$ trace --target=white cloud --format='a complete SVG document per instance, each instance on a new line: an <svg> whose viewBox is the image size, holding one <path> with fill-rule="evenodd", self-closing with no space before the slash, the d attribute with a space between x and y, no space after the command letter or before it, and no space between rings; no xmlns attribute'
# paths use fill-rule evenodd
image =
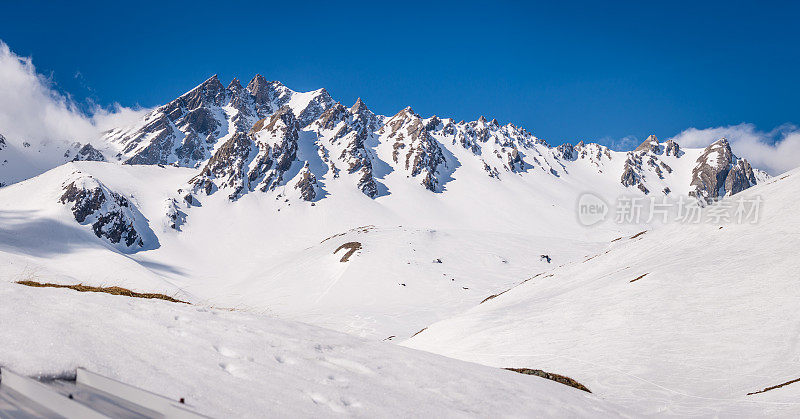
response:
<svg viewBox="0 0 800 419"><path fill-rule="evenodd" d="M101 132L114 126L127 125L144 114L148 110L136 110L115 104L109 110L95 105L89 113L82 112L72 99L56 91L51 81L37 72L29 57L21 57L12 52L6 43L0 42L0 99L0 133L13 143L25 141L33 143L56 140L91 142L99 137Z"/></svg>
<svg viewBox="0 0 800 419"><path fill-rule="evenodd" d="M634 136L626 136L619 139L608 137L601 139L599 143L608 144L609 148L615 151L628 151L633 149L640 145L643 141Z"/></svg>
<svg viewBox="0 0 800 419"><path fill-rule="evenodd" d="M731 144L733 152L738 156L746 159L755 167L765 170L770 174L775 175L800 166L800 130L795 126L787 124L770 131L760 131L752 124L745 123L736 125L703 129L691 128L685 130L672 138L683 147L705 147L711 143L723 137L727 138Z"/></svg>

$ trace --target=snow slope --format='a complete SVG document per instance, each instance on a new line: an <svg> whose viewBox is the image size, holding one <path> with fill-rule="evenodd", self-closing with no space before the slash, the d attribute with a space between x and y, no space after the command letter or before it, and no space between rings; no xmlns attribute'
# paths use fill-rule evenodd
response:
<svg viewBox="0 0 800 419"><path fill-rule="evenodd" d="M0 280L0 364L24 375L67 379L79 366L175 399L185 397L188 407L211 417L321 417L347 415L357 417L528 417L532 415L571 417L617 417L626 411L593 395L544 379L454 360L385 343L370 342L333 331L252 314L203 308L168 302L62 290L24 287Z"/></svg>
<svg viewBox="0 0 800 419"><path fill-rule="evenodd" d="M797 275L800 263L794 255L800 247L800 222L796 216L800 184L800 171L795 170L742 193L743 198L763 197L762 213L757 224L671 224L636 237L615 241L607 252L554 269L448 320L433 324L425 331L405 342L406 346L493 366L537 368L556 371L578 380L597 393L642 414L677 416L797 416L800 412L800 383L753 395L746 394L800 378L800 313L795 309L800 293Z"/></svg>
<svg viewBox="0 0 800 419"><path fill-rule="evenodd" d="M75 284L116 285L141 291L159 292L214 306L245 308L257 312L266 312L372 338L407 337L431 323L472 307L486 297L558 264L583 257L607 246L607 240L593 240L575 223L573 214L554 208L546 217L515 218L531 201L520 199L504 208L511 214L487 214L492 211L491 184L486 187L487 204L470 204L472 193L483 186L477 181L459 197L460 187L455 183L448 200L414 185L408 192L416 197L412 202L389 195L373 201L354 189L315 204L286 202L256 193L233 203L217 194L183 210L188 221L177 230L171 228L165 202L183 199L177 191L194 169L75 161L29 180L0 189L0 271L6 278L23 279L33 275L43 281ZM129 200L157 238L147 242L147 248L121 251L119 245L95 236L90 226L77 223L68 205L59 202L66 184L76 176L91 177L113 192ZM362 248L344 262L338 248L348 242L360 242ZM601 230L587 232L602 237L621 233ZM550 224L555 218L564 228L554 229ZM551 264L541 258L543 253L551 257Z"/></svg>

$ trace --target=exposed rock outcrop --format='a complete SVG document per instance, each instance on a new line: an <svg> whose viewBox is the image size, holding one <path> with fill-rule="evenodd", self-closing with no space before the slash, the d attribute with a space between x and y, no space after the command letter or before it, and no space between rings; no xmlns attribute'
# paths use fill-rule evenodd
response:
<svg viewBox="0 0 800 419"><path fill-rule="evenodd" d="M90 225L95 235L113 244L135 250L145 246L144 238L146 233L141 229L148 228L136 218L143 218L127 198L110 190L98 180L90 176L76 171L73 176L62 185L63 193L59 199L62 204L69 206L76 221L83 225Z"/></svg>
<svg viewBox="0 0 800 419"><path fill-rule="evenodd" d="M345 167L348 174L357 176L357 187L366 195L373 198L378 194L377 182L374 177L373 160L376 158L366 143L378 143L374 133L379 127L378 118L369 110L360 97L353 106L349 109L337 103L328 109L311 125L311 129L315 130L326 151L330 150L330 156L323 154L323 159L333 171L335 178L339 177L339 167Z"/></svg>
<svg viewBox="0 0 800 419"><path fill-rule="evenodd" d="M623 172L621 176L621 182L623 186L630 187L635 187L647 195L650 192L644 183L644 177L642 174L642 157L640 153L630 152L628 155L624 165Z"/></svg>
<svg viewBox="0 0 800 419"><path fill-rule="evenodd" d="M690 195L708 203L727 195L733 195L756 184L757 180L753 170L749 163L744 159L740 159L733 154L727 139L723 138L708 146L697 160L696 165L692 172L692 177Z"/></svg>
<svg viewBox="0 0 800 419"><path fill-rule="evenodd" d="M386 140L392 142L392 159L394 163L398 164L413 177L419 177L423 186L430 191L437 192L441 191L440 181L437 176L447 165L443 152L438 142L425 129L421 119L409 106L389 119L379 132Z"/></svg>
<svg viewBox="0 0 800 419"><path fill-rule="evenodd" d="M186 223L187 214L183 211L182 211L177 200L173 198L168 198L165 202L165 213L168 220L169 227L175 230L180 231L182 226Z"/></svg>
<svg viewBox="0 0 800 419"><path fill-rule="evenodd" d="M649 193L648 183L657 190L661 190L665 194L669 194L672 190L660 181L665 180L665 175L674 171L662 158L671 157L679 158L683 154L678 144L671 140L661 144L655 135L651 135L634 150L627 153L622 175L620 180L622 185L628 187L635 187L645 194Z"/></svg>
<svg viewBox="0 0 800 419"><path fill-rule="evenodd" d="M87 143L80 148L77 152L75 156L71 161L106 161L104 155L98 150L90 144Z"/></svg>
<svg viewBox="0 0 800 419"><path fill-rule="evenodd" d="M300 125L304 127L316 119L335 102L324 89L306 93L293 92L277 81L267 81L262 75L256 75L245 88L237 79L232 80L226 89L215 75L173 101L150 112L140 123L132 128L111 130L105 134L105 139L123 145L118 158L128 164L172 164L188 167L196 167L209 158L218 141L229 140L235 133L247 133L257 121L268 118L284 106L290 105Z"/></svg>
<svg viewBox="0 0 800 419"><path fill-rule="evenodd" d="M297 160L298 138L298 123L288 105L284 107L270 117L257 122L249 133L237 133L222 145L206 164L201 173L190 181L196 192L203 192L210 195L218 189L230 189L229 199L234 200L244 194L254 190L271 191L283 183L285 174Z"/></svg>
<svg viewBox="0 0 800 419"><path fill-rule="evenodd" d="M313 173L309 170L308 163L301 170L299 174L299 180L295 183L294 188L300 192L300 198L306 201L312 201L317 197L318 193L317 179Z"/></svg>

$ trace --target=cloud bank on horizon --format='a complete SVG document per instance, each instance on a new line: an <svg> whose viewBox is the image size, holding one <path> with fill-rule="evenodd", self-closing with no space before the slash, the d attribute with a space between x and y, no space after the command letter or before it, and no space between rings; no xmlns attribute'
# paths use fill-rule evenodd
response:
<svg viewBox="0 0 800 419"><path fill-rule="evenodd" d="M142 117L150 109L134 109L115 104L108 109L93 104L88 112L83 112L70 97L57 91L50 79L38 73L30 58L17 55L0 39L0 127L0 131L10 142L41 142L60 140L91 142L99 138L102 132L109 129L130 124ZM725 137L730 141L736 155L747 159L754 166L774 175L800 166L800 128L787 123L770 131L761 131L754 124L742 123L737 125L701 129L689 128L671 138L684 147L704 147L720 138ZM622 139L601 141L615 150L630 150L640 143L631 135Z"/></svg>
<svg viewBox="0 0 800 419"><path fill-rule="evenodd" d="M93 105L88 113L82 111L71 98L57 91L50 80L37 72L30 57L19 57L4 42L0 41L0 100L0 133L13 143L26 141L36 143L59 140L90 142L99 138L101 132L114 127L131 123L142 116L148 110L128 108L115 104L109 109Z"/></svg>
<svg viewBox="0 0 800 419"><path fill-rule="evenodd" d="M765 170L772 175L775 175L800 166L800 128L791 124L786 124L769 131L759 131L754 124L743 123L736 125L703 129L691 128L687 129L671 138L684 147L704 147L720 138L727 138L735 154L748 160L752 166Z"/></svg>

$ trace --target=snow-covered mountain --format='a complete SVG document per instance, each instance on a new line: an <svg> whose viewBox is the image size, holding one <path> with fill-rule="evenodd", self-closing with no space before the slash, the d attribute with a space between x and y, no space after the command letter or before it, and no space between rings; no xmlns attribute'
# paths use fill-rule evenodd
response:
<svg viewBox="0 0 800 419"><path fill-rule="evenodd" d="M360 98L350 109L333 100L325 89L304 93L294 92L279 82L257 75L244 88L236 78L226 88L215 75L185 94L145 115L137 124L108 131L96 143L102 153L90 145L72 145L78 150L61 150L64 146L50 146L64 156L58 159L43 159L52 167L69 160L113 160L125 164L168 165L196 168L201 172L188 180L193 191L209 195L221 189L233 201L252 191L297 190L296 196L308 202L323 198L334 183L350 184L372 199L391 193L382 180L396 172L434 193L443 193L459 172L473 172L477 166L486 176L502 181L509 177L536 173L559 178L570 178L592 190L612 180L625 188L645 194L691 194L705 200L747 189L765 176L734 155L725 141L702 150L685 150L672 140L661 144L653 135L631 152L615 152L600 144L566 143L554 148L524 129L484 118L468 122L436 117L422 118L409 107L390 117L374 114ZM30 171L21 174L12 166L21 158L7 150L11 167L3 168L4 185L32 176Z"/></svg>
<svg viewBox="0 0 800 419"><path fill-rule="evenodd" d="M0 189L0 209L6 214L27 214L5 218L6 246L26 256L25 266L62 282L115 283L185 295L187 299L223 306L264 310L364 336L402 338L479 302L484 296L534 274L601 249L611 238L637 231L642 224L605 224L588 229L576 221L575 201L588 191L609 202L624 195L651 197L696 196L704 202L741 191L768 178L734 155L724 139L704 149L685 149L673 141L659 142L653 135L631 152L617 152L595 143L563 144L554 148L521 127L482 118L469 122L417 115L409 106L392 116L375 115L360 98L351 108L334 101L324 89L301 94L257 75L244 87L235 79L226 88L215 75L170 103L154 109L133 125L110 130L91 145L39 145L50 157L29 171L14 171L13 161L29 161L42 152L4 146L10 162L2 177L13 180L55 167L47 173ZM52 253L44 254L30 250L37 246L34 231L51 238ZM342 261L337 248L350 242L360 244L354 256ZM91 263L54 262L61 257L81 261L91 255ZM121 262L129 274L108 276ZM79 257L72 254L74 245L81 249Z"/></svg>
<svg viewBox="0 0 800 419"><path fill-rule="evenodd" d="M246 351L243 347L290 343L295 358L317 356L288 333L299 321L375 340L404 341L409 346L498 367L540 368L577 379L608 400L578 401L568 413L588 417L591 405L599 415L661 412L682 414L645 401L650 396L671 404L674 391L694 397L736 397L707 385L676 386L681 379L701 379L682 368L671 368L698 335L670 335L669 315L693 323L688 313L707 313L706 303L735 325L732 312L713 304L714 290L700 298L679 287L686 276L711 290L730 284L751 294L759 292L743 281L756 275L761 286L767 279L756 266L792 268L790 236L772 256L768 238L795 227L789 222L795 176L772 178L736 156L725 138L698 150L651 136L633 151L620 152L592 142L552 146L523 128L482 117L470 122L417 114L409 107L389 116L375 114L360 98L350 107L337 102L324 89L302 93L258 75L244 87L235 78L226 88L216 76L130 125L113 129L87 144L62 141L25 146L24 139L0 139L0 275L6 279L0 291L12 296L18 280L125 288L166 294L199 306L177 316L205 322L227 309L247 313L222 315L217 325L192 329L194 343L221 349L232 338L241 348L200 354L197 362L219 361L214 373L261 383L264 374L243 374L244 360L286 355ZM623 196L650 202L689 202L715 209L739 197L751 197L764 194L771 233L759 236L762 226L662 224L647 218L611 223L611 204ZM380 414L378 395L354 402L351 393L322 390L298 398L356 415ZM649 365L641 354L623 356L624 373L598 369L626 345L677 355ZM271 327L286 331L270 337L229 338L224 335L239 322L257 324L270 316ZM424 360L392 348L392 355L436 368L468 368L479 379L501 380L475 365ZM604 221L589 227L579 219L580 200L588 194L604 209ZM48 296L124 315L109 302L47 289ZM166 318L148 323L126 320L125 327L163 329L173 309L136 304L136 308ZM314 329L321 340L342 342L357 355L374 351L361 341ZM340 356L347 374L383 366L363 363L358 356ZM607 282L634 269L642 270L624 290ZM49 375L76 362L67 356L40 368ZM447 402L468 396L436 382L431 391L447 394ZM668 389L626 393L640 379ZM492 388L521 394L521 400L535 400L518 389L521 377L513 376L513 385ZM148 387L146 377L133 375L131 368L108 367ZM12 364L33 375L38 367L21 357ZM570 357L551 356L545 345L569 348ZM44 290L30 290L14 304L34 306L31 295ZM635 291L660 276L665 288ZM617 324L642 332L642 339L625 332L618 339ZM209 403L205 407L216 414L242 413ZM792 349L777 343L766 359L779 360L778 351ZM738 305L747 305L744 292L730 291ZM114 351L93 333L81 337ZM753 367L749 374L777 374L777 370ZM172 380L186 373L179 367L167 370ZM716 374L724 361L708 356ZM591 346L597 349L584 359L577 351ZM685 403L686 412L703 413L696 404ZM711 412L734 412L723 402ZM778 325L764 335L775 343ZM771 294L760 293L751 301L765 302ZM181 387L202 393L185 379ZM497 414L521 412L502 406ZM644 330L648 321L657 321L653 331ZM0 345L0 355L17 353ZM163 381L148 386L162 392ZM744 378L735 385L759 384ZM321 413L309 404L306 415ZM472 407L468 415L489 412ZM747 349L740 356L761 356ZM144 351L133 357L151 359Z"/></svg>

